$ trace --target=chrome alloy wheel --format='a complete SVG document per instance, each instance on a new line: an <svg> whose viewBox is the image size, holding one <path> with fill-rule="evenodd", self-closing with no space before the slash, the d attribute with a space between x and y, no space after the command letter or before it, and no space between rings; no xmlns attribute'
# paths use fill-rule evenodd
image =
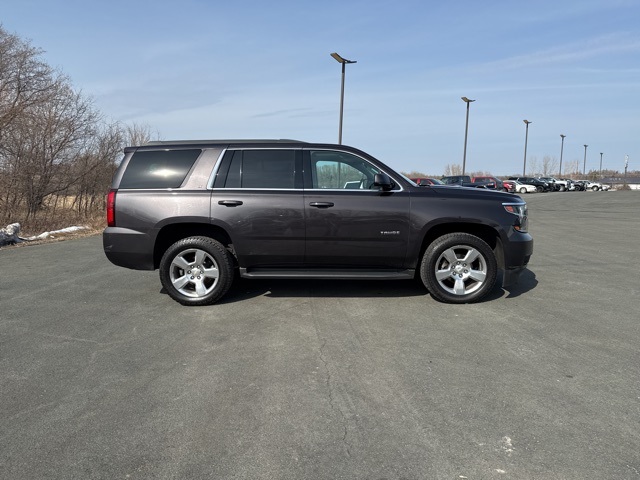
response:
<svg viewBox="0 0 640 480"><path fill-rule="evenodd" d="M486 258L477 250L467 245L456 245L444 251L438 258L435 265L435 277L441 287L446 291L455 295L465 295L470 294L480 289L486 280L488 268Z"/></svg>
<svg viewBox="0 0 640 480"><path fill-rule="evenodd" d="M174 288L183 295L194 298L204 297L212 291L218 282L219 276L219 272L217 263L211 255L203 250L195 248L183 250L175 256L171 262L169 272L169 278Z"/></svg>

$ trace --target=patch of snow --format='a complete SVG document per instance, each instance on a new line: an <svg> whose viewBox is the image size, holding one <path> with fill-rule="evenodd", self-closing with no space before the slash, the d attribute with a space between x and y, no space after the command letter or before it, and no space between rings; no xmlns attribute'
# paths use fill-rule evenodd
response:
<svg viewBox="0 0 640 480"><path fill-rule="evenodd" d="M67 233L71 233L76 231L88 229L90 227L82 226L71 226L58 230L46 232L39 234L39 235L25 238L21 238L24 240L29 241L40 239L43 239L55 234Z"/></svg>
<svg viewBox="0 0 640 480"><path fill-rule="evenodd" d="M6 245L11 245L23 242L46 239L56 234L62 234L75 232L81 230L87 230L91 227L83 226L72 226L58 230L45 232L35 236L27 237L22 237L20 234L20 223L14 223L0 229L0 248Z"/></svg>

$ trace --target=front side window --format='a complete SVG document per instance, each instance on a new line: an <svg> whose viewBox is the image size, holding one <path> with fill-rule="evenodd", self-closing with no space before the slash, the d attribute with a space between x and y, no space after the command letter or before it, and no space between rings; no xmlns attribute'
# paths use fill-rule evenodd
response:
<svg viewBox="0 0 640 480"><path fill-rule="evenodd" d="M310 151L311 162L312 184L312 189L354 189L367 190L373 187L375 174L382 173L379 169L367 161L350 153L333 151Z"/></svg>

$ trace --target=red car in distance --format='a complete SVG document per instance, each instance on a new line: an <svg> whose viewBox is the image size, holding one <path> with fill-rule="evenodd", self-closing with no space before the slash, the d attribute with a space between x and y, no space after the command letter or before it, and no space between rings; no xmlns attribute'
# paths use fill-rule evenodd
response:
<svg viewBox="0 0 640 480"><path fill-rule="evenodd" d="M434 178L409 178L419 186L432 185L441 185L444 183L439 180Z"/></svg>

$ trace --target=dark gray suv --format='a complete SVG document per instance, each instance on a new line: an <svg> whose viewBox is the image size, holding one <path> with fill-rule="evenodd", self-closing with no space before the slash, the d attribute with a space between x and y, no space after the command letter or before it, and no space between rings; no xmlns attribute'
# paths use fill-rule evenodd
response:
<svg viewBox="0 0 640 480"><path fill-rule="evenodd" d="M172 298L184 305L210 305L225 296L237 274L244 278L323 279L403 279L419 277L434 298L444 302L463 303L478 301L493 289L499 269L503 270L503 286L514 282L532 255L533 241L527 230L527 205L519 196L481 189L436 185L421 187L364 152L347 146L282 140L162 141L128 148L114 178L108 198L108 225L103 234L104 251L109 260L117 266L143 270L159 269L161 284Z"/></svg>

